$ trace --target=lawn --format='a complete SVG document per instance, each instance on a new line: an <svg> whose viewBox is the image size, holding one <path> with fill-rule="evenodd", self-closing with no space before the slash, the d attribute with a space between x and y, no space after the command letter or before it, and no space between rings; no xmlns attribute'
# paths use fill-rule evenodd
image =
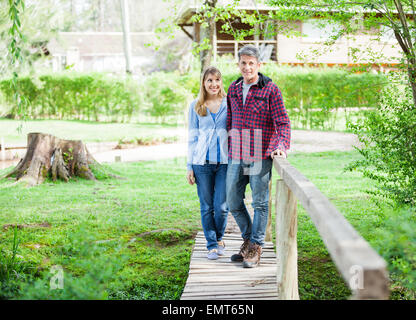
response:
<svg viewBox="0 0 416 320"><path fill-rule="evenodd" d="M0 298L59 299L178 299L186 281L194 234L200 229L199 206L195 187L187 184L185 178L185 158L154 162L128 163L113 163L109 169L128 179L123 180L107 179L94 182L81 180L55 183L49 182L34 188L9 187L10 181L0 181L0 247L3 251L3 256L10 258L13 244L14 228L10 224L19 224L23 228L16 230L20 242L16 258L22 268L21 277L16 281L3 282L0 293ZM370 181L353 172L343 172L343 167L359 155L355 152L328 152L312 154L294 154L288 160L321 189L364 237L380 251L381 231L385 226L380 211L386 216L387 206L378 208L363 191L373 185ZM299 291L301 299L347 299L350 293L331 260L313 224L299 204L298 216ZM50 290L51 266L62 266L65 281L63 290ZM397 283L393 283L393 298L407 298L410 293Z"/></svg>

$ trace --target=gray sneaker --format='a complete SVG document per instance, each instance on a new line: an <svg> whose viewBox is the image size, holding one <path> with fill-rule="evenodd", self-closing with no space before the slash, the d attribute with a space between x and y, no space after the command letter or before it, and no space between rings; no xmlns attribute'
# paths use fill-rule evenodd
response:
<svg viewBox="0 0 416 320"><path fill-rule="evenodd" d="M225 251L225 244L223 240L219 241L218 242L218 255L220 256L224 255Z"/></svg>
<svg viewBox="0 0 416 320"><path fill-rule="evenodd" d="M209 250L209 251L207 255L207 258L210 260L215 260L219 258L218 252L217 248L216 248Z"/></svg>

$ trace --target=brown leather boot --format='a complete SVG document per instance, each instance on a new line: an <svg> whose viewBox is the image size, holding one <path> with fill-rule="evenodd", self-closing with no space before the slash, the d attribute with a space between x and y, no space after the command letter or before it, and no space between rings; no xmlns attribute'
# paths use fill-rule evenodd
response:
<svg viewBox="0 0 416 320"><path fill-rule="evenodd" d="M257 267L259 264L262 251L262 247L259 245L255 243L250 242L245 257L244 255L243 266L245 268L250 268Z"/></svg>
<svg viewBox="0 0 416 320"><path fill-rule="evenodd" d="M243 243L240 248L240 250L238 254L235 254L231 256L231 261L236 262L242 262L243 260L249 245L250 241L249 239L245 239Z"/></svg>

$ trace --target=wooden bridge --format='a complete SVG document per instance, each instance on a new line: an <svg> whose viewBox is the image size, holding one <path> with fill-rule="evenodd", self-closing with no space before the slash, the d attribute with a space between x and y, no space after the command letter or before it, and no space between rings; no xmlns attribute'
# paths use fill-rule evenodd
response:
<svg viewBox="0 0 416 320"><path fill-rule="evenodd" d="M189 274L181 299L183 300L196 299L200 300L231 299L277 299L286 300L299 299L297 271L297 200L300 202L313 221L336 266L352 292L352 299L389 299L389 284L386 263L357 232L343 216L315 186L283 158L274 159L274 166L280 177L276 182L276 194L274 198L276 211L276 251L272 242L271 229L271 206L272 196L270 192L269 207L269 222L267 227L266 242L261 259L260 265L256 268L243 268L242 263L230 262L230 256L238 251L242 241L240 232L231 214L224 239L226 246L226 254L217 260L210 260L206 258L207 251L205 246L206 242L202 231L197 234L190 263ZM249 212L253 214L252 208L248 205Z"/></svg>

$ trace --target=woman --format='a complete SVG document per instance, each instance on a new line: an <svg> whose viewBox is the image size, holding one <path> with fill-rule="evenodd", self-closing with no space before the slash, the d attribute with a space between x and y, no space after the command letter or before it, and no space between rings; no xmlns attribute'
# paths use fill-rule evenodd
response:
<svg viewBox="0 0 416 320"><path fill-rule="evenodd" d="M214 67L209 67L202 73L199 97L191 103L189 110L189 134L187 168L187 182L192 185L196 182L198 196L200 201L201 221L207 243L208 259L217 259L224 254L225 245L222 239L226 227L228 212L226 201L226 192L225 185L228 157L228 135L226 129L227 108L226 101L226 94L224 90L220 71Z"/></svg>

